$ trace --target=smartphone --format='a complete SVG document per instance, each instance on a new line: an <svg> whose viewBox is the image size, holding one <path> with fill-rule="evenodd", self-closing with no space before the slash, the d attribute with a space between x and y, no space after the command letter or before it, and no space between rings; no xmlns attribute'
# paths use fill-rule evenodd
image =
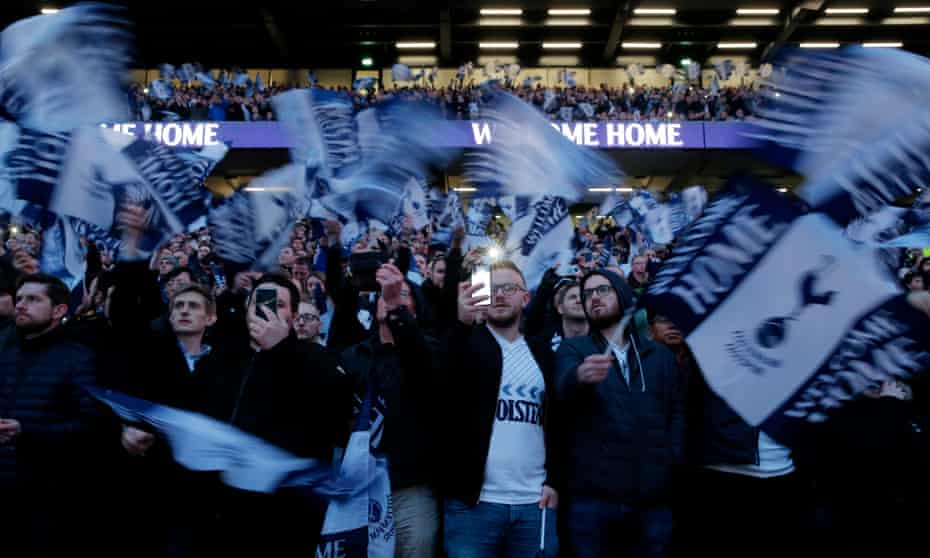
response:
<svg viewBox="0 0 930 558"><path fill-rule="evenodd" d="M491 285L490 269L486 267L477 267L472 274L471 279L471 285L482 284L484 286L472 295L476 297L487 296L487 299L480 303L480 305L490 305Z"/></svg>
<svg viewBox="0 0 930 558"><path fill-rule="evenodd" d="M349 260L349 267L351 271L353 280L359 291L364 292L376 292L380 289L375 277L377 271L383 263L383 258L379 252L361 252L351 254Z"/></svg>
<svg viewBox="0 0 930 558"><path fill-rule="evenodd" d="M271 314L276 314L277 302L277 290L272 288L263 288L256 291L256 315L257 315L264 320L269 320L268 314L265 313L266 308Z"/></svg>

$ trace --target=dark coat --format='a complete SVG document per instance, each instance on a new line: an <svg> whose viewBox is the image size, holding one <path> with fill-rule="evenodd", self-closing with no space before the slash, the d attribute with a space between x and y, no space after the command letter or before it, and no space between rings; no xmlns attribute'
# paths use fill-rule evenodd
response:
<svg viewBox="0 0 930 558"><path fill-rule="evenodd" d="M94 363L92 354L84 347L68 340L60 327L33 339L18 338L0 353L0 417L18 420L22 426L22 432L13 442L0 446L0 488L8 489L20 486L35 486L47 490L65 481L73 466L64 464L91 431L96 415L94 403L83 387L93 383Z"/></svg>
<svg viewBox="0 0 930 558"><path fill-rule="evenodd" d="M435 340L425 335L408 310L401 306L388 314L388 323L395 342L391 344L382 344L377 331L367 340L343 352L341 359L344 368L356 383L356 393L359 398L364 398L370 385L374 393L383 397L385 409L384 429L379 448L387 455L392 488L399 489L422 484L434 484L436 470L435 463L438 457L435 450L436 432L435 418L440 410L437 401L441 400L434 356L438 348Z"/></svg>
<svg viewBox="0 0 930 558"><path fill-rule="evenodd" d="M566 498L579 496L613 500L625 503L652 503L664 500L673 469L681 461L684 429L684 395L679 371L672 353L662 346L634 334L630 336L627 362L630 372L630 385L624 380L619 366L615 363L606 379L598 384L582 384L577 381L577 369L587 356L605 353L607 342L598 330L586 336L563 340L556 355L555 376L555 394L563 421ZM608 278L620 297L622 307L628 307L633 301L629 286L618 275L603 271L596 272Z"/></svg>

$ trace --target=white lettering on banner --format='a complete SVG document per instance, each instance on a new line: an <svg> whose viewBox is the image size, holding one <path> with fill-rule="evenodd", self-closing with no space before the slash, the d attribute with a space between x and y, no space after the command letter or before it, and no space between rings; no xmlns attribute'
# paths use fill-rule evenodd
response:
<svg viewBox="0 0 930 558"><path fill-rule="evenodd" d="M584 145L589 146L599 146L600 144L597 135L597 124L593 123L586 123L583 125L584 131Z"/></svg>
<svg viewBox="0 0 930 558"><path fill-rule="evenodd" d="M930 355L920 349L920 344L904 334L909 330L907 325L895 320L891 312L882 310L869 317L856 329L849 332L829 361L829 371L818 375L801 396L783 415L816 423L827 419L826 412L839 406L864 390L892 379L904 379L926 368Z"/></svg>
<svg viewBox="0 0 930 558"><path fill-rule="evenodd" d="M581 125L577 124L573 125L564 123L561 126L561 134L573 142L577 145L583 145L583 129Z"/></svg>
<svg viewBox="0 0 930 558"><path fill-rule="evenodd" d="M667 128L668 129L667 140L667 145L672 146L683 146L684 144L680 137L681 131L681 124L669 124Z"/></svg>
<svg viewBox="0 0 930 558"><path fill-rule="evenodd" d="M642 125L633 123L627 126L625 136L627 144L634 146L641 146L645 140L645 133ZM636 133L634 137L634 132Z"/></svg>
<svg viewBox="0 0 930 558"><path fill-rule="evenodd" d="M664 124L656 126L649 125L645 126L646 136L646 143L649 145L667 145L666 128Z"/></svg>
<svg viewBox="0 0 930 558"><path fill-rule="evenodd" d="M317 549L316 556L318 558L345 558L346 554L344 546L345 541L341 538L321 544Z"/></svg>
<svg viewBox="0 0 930 558"><path fill-rule="evenodd" d="M491 137L490 126L486 123L480 124L474 121L471 125L475 143L477 145L482 145L486 143L491 143Z"/></svg>
<svg viewBox="0 0 930 558"><path fill-rule="evenodd" d="M141 135L144 139L153 140L169 146L196 147L219 145L220 141L217 137L220 125L216 123L183 123L144 123L140 134L135 123L120 123L110 126L102 123L100 127L111 128L117 132L136 137ZM488 131L486 140L490 142L490 135Z"/></svg>
<svg viewBox="0 0 930 558"><path fill-rule="evenodd" d="M623 130L623 125L618 123L607 123L606 126L607 146L624 145Z"/></svg>

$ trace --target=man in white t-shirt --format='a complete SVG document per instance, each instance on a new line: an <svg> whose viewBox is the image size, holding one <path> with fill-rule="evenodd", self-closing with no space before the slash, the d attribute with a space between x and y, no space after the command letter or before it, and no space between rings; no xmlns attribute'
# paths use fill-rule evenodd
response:
<svg viewBox="0 0 930 558"><path fill-rule="evenodd" d="M534 557L542 545L546 556L556 556L555 511L557 501L554 450L551 443L554 420L548 397L552 376L552 352L547 341L523 338L519 328L522 310L530 300L525 281L519 269L511 262L497 262L491 268L491 297L475 297L480 285L459 284L458 321L451 329L444 343L448 374L449 423L445 434L443 491L446 498L444 529L445 549L449 558L468 557Z"/></svg>

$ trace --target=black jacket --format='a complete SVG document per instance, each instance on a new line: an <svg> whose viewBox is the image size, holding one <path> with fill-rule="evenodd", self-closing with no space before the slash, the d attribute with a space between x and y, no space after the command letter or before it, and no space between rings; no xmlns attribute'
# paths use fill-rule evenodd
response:
<svg viewBox="0 0 930 558"><path fill-rule="evenodd" d="M457 320L451 325L443 342L440 354L446 365L443 394L447 399L442 423L443 431L442 489L445 496L472 504L478 502L483 482L502 376L503 358L500 347L487 326L466 326ZM550 394L554 393L552 351L548 341L534 338L525 338L530 350L544 377L546 389L542 412L546 446L546 484L559 491L562 484L558 456L560 452L557 447L560 438L558 431L560 415L552 404Z"/></svg>
<svg viewBox="0 0 930 558"><path fill-rule="evenodd" d="M94 363L92 355L86 348L68 340L59 326L51 331L31 340L18 337L0 353L0 417L18 420L22 426L22 433L11 443L0 445L0 488L8 489L19 486L38 486L48 488L63 481L73 470L72 459L94 426L96 413L94 403L83 387L93 383Z"/></svg>
<svg viewBox="0 0 930 558"><path fill-rule="evenodd" d="M434 482L437 456L434 445L436 438L435 417L439 415L439 384L435 362L437 342L424 334L409 311L404 306L388 313L388 325L394 338L394 344L381 344L376 325L374 334L367 340L343 352L341 360L344 368L356 384L356 394L363 399L370 384L374 393L383 397L385 409L384 429L379 448L387 455L392 488L397 489Z"/></svg>
<svg viewBox="0 0 930 558"><path fill-rule="evenodd" d="M703 374L695 365L695 371L689 377L687 400L688 413L687 458L689 463L697 466L716 465L759 465L758 445L759 429L754 428L747 423L721 398L711 390L704 379Z"/></svg>
<svg viewBox="0 0 930 558"><path fill-rule="evenodd" d="M684 429L684 399L680 375L673 354L665 348L634 333L630 334L627 361L630 372L630 385L624 380L618 365L614 364L608 377L600 384L582 384L577 381L577 369L587 356L604 353L608 342L596 329L590 335L563 340L556 355L555 376L555 394L563 421L566 498L579 496L612 500L627 503L655 503L664 500L673 469L681 461ZM620 297L624 308L634 302L629 287L618 275L600 270L598 273L608 278Z"/></svg>

